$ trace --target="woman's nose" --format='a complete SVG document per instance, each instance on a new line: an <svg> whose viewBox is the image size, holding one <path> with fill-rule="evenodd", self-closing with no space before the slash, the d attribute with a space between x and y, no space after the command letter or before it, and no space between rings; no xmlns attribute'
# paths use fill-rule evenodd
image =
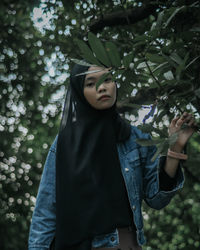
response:
<svg viewBox="0 0 200 250"><path fill-rule="evenodd" d="M106 90L104 83L103 83L97 88L99 89L96 91L101 92L107 91Z"/></svg>

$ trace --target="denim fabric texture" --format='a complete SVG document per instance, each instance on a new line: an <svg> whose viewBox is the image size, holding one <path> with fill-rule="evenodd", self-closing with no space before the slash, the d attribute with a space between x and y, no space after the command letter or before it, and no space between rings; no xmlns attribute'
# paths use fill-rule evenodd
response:
<svg viewBox="0 0 200 250"><path fill-rule="evenodd" d="M137 128L132 126L131 135L129 139L125 142L117 145L119 157L121 165L121 169L127 191L135 225L137 230L137 240L140 245L142 245L146 243L143 230L143 220L141 207L143 199L151 208L160 209L166 206L174 195L176 191L183 187L184 177L181 168L178 169L177 180L176 186L171 191L163 191L159 189L159 167L164 167L159 164L160 159L158 157L154 162L150 161L156 150L156 147L152 146L148 147L143 147L137 144L135 140L138 138L148 139L152 138L148 134L144 134ZM55 177L55 173L56 147L57 137L56 137L49 151L45 164L37 196L36 203L32 218L29 235L29 250L46 250L50 248L50 245L54 238L56 225L56 216ZM116 247L119 243L118 231L117 229L108 234L95 236L92 242L92 247Z"/></svg>

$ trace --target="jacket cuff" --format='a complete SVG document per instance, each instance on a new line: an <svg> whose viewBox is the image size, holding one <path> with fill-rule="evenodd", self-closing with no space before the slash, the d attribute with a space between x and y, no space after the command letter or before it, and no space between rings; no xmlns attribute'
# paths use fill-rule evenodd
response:
<svg viewBox="0 0 200 250"><path fill-rule="evenodd" d="M166 156L161 156L159 162L159 183L160 191L176 191L179 189L183 187L184 179L183 171L182 170L182 162L180 161L176 174L174 178L170 177L165 171L164 169L166 158Z"/></svg>

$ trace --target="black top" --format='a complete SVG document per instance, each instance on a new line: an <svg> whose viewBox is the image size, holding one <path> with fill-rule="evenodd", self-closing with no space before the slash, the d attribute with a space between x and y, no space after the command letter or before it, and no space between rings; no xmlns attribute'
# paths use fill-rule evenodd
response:
<svg viewBox="0 0 200 250"><path fill-rule="evenodd" d="M84 87L84 75L76 75L88 70L88 67L76 65L71 72L70 81L70 88L68 88L62 120L58 136L56 156L56 249L62 250L71 249L81 250L84 245L90 244L92 238L97 235L111 232L114 228L124 226L129 220L129 207L126 192L121 174L120 165L117 149L117 143L127 140L130 135L130 125L123 120L116 111L116 105L104 110L98 110L92 107L87 101L83 93ZM124 216L122 220L122 213Z"/></svg>

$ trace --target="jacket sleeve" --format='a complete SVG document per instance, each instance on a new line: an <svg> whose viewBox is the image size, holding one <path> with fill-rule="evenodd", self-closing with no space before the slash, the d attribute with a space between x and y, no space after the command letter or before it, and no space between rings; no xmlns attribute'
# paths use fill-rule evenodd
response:
<svg viewBox="0 0 200 250"><path fill-rule="evenodd" d="M146 162L143 169L143 185L144 199L147 204L151 207L155 209L160 209L164 207L169 203L171 199L179 189L183 187L184 179L183 173L180 166L178 168L174 185L172 189L167 191L163 190L160 189L159 176L160 168L162 168L165 166L161 166L166 162L164 161L161 162L161 159L158 157L155 161L151 161L151 159L155 153L156 151L156 147L154 146L148 146L147 149ZM148 139L150 139L150 136L148 136Z"/></svg>
<svg viewBox="0 0 200 250"><path fill-rule="evenodd" d="M45 250L49 249L55 235L56 222L55 189L55 163L56 155L55 157L56 143L56 138L50 149L45 163L44 168L42 175L36 201L36 205L33 213L32 220L30 228L28 246L28 250Z"/></svg>

